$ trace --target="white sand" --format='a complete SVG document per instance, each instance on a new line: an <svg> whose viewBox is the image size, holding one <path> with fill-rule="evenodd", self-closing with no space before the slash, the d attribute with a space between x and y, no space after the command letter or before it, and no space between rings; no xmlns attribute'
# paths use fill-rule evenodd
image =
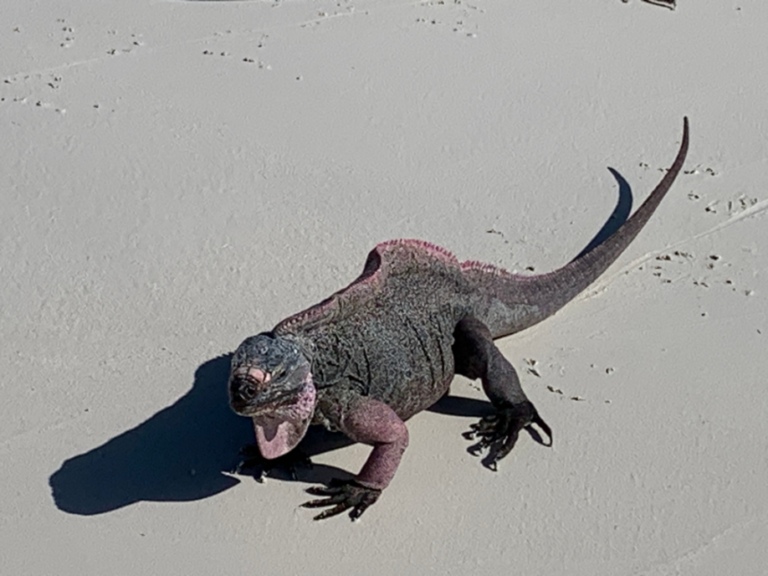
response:
<svg viewBox="0 0 768 576"><path fill-rule="evenodd" d="M633 0L450 0L435 2L384 0L296 0L211 3L145 0L4 0L0 6L0 234L0 387L0 573L11 575L280 574L450 574L689 575L765 575L768 564L768 353L768 210L768 4L763 0L681 0L675 12ZM476 418L427 412L410 421L411 443L393 484L357 524L343 517L316 524L300 505L310 481L358 470L369 451L364 445L323 452L297 482L275 479L263 484L222 474L252 435L247 421L228 412L224 387L227 354L242 340L329 294L355 277L372 245L388 238L419 237L444 245L463 259L482 259L513 269L550 270L575 256L601 227L618 201L611 165L627 180L638 206L675 156L685 115L690 116L692 143L686 169L646 229L597 285L547 322L499 344L520 370L524 387L554 430L555 446L547 450L525 433L497 474L483 468L461 435ZM475 384L457 378L454 395L482 399Z"/></svg>

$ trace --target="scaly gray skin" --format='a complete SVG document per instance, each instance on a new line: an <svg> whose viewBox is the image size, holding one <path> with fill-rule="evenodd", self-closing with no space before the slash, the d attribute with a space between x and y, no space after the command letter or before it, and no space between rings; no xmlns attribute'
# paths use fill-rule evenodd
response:
<svg viewBox="0 0 768 576"><path fill-rule="evenodd" d="M682 142L674 163L643 205L606 241L556 271L536 276L518 276L488 264L471 261L461 263L445 249L417 240L396 240L379 244L370 253L362 273L352 284L307 310L283 320L273 330L245 339L233 356L229 390L233 411L253 419L258 447L265 458L274 459L289 453L302 439L310 423L345 433L351 439L374 447L362 469L350 482L335 481L328 487L308 489L310 493L326 497L303 504L307 507L334 506L315 517L321 519L349 510L351 518L357 519L391 481L409 440L405 420L427 408L447 393L455 373L479 379L496 412L472 427L483 448L488 448L491 467L512 450L521 429L535 423L552 439L551 431L522 391L517 374L492 341L497 338L516 333L552 315L592 283L623 252L652 215L682 167L688 147L688 122L685 118Z"/></svg>

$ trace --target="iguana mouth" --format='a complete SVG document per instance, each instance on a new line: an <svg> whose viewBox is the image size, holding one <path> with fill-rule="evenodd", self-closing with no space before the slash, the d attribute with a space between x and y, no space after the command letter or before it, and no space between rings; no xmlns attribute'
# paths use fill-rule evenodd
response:
<svg viewBox="0 0 768 576"><path fill-rule="evenodd" d="M298 393L294 391L289 397L284 395L280 404L261 407L252 417L258 446L261 453L266 459L273 459L288 453L299 443L306 433L314 411L316 399L316 391L309 373L303 387Z"/></svg>

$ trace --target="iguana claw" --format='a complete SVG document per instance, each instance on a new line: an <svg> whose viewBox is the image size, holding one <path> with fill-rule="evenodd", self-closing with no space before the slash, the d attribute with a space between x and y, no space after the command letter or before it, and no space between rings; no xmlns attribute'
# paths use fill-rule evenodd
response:
<svg viewBox="0 0 768 576"><path fill-rule="evenodd" d="M352 520L358 519L368 507L375 503L381 494L381 490L365 487L353 480L346 481L337 479L333 479L328 487L309 487L306 492L313 495L327 497L322 499L312 500L301 505L306 508L316 508L326 506L335 506L314 517L314 520L322 520L342 513L351 508L349 515Z"/></svg>
<svg viewBox="0 0 768 576"><path fill-rule="evenodd" d="M549 440L545 445L552 446L552 433L550 428L542 419L531 402L526 401L518 404L504 406L497 409L496 413L482 418L478 423L470 426L470 432L465 433L465 437L469 439L481 438L478 444L470 448L471 453L476 453L485 448L489 448L489 455L483 463L496 472L498 461L507 456L516 443L520 430L532 424L536 424L548 436Z"/></svg>
<svg viewBox="0 0 768 576"><path fill-rule="evenodd" d="M274 459L267 459L262 456L257 445L250 444L243 447L239 452L242 459L232 472L236 474L245 474L252 475L258 482L263 483L265 479L273 470L280 469L285 470L292 480L298 480L298 467L312 468L312 463L310 458L300 450L296 449L281 457Z"/></svg>

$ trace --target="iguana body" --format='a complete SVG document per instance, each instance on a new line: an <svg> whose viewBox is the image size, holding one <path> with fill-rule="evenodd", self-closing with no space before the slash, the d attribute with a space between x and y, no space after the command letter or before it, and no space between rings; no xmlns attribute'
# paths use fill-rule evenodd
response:
<svg viewBox="0 0 768 576"><path fill-rule="evenodd" d="M396 240L379 244L370 252L362 274L346 288L305 311L283 320L271 331L246 339L234 354L229 385L231 405L237 413L253 418L258 446L264 458L276 459L296 447L311 422L342 432L355 441L374 446L370 456L353 482L337 482L330 487L309 489L311 493L328 497L305 504L309 507L335 505L316 518L324 518L351 508L350 516L357 518L392 480L409 439L404 421L433 404L447 392L455 373L479 379L497 412L473 427L491 453L491 466L510 452L521 429L535 422L551 439L551 432L521 389L516 372L494 344L493 339L518 332L550 316L588 286L620 255L649 219L681 169L688 147L688 127L686 118L681 147L671 168L641 207L610 238L557 271L537 276L517 276L494 266L471 261L461 263L446 250L419 240Z"/></svg>

